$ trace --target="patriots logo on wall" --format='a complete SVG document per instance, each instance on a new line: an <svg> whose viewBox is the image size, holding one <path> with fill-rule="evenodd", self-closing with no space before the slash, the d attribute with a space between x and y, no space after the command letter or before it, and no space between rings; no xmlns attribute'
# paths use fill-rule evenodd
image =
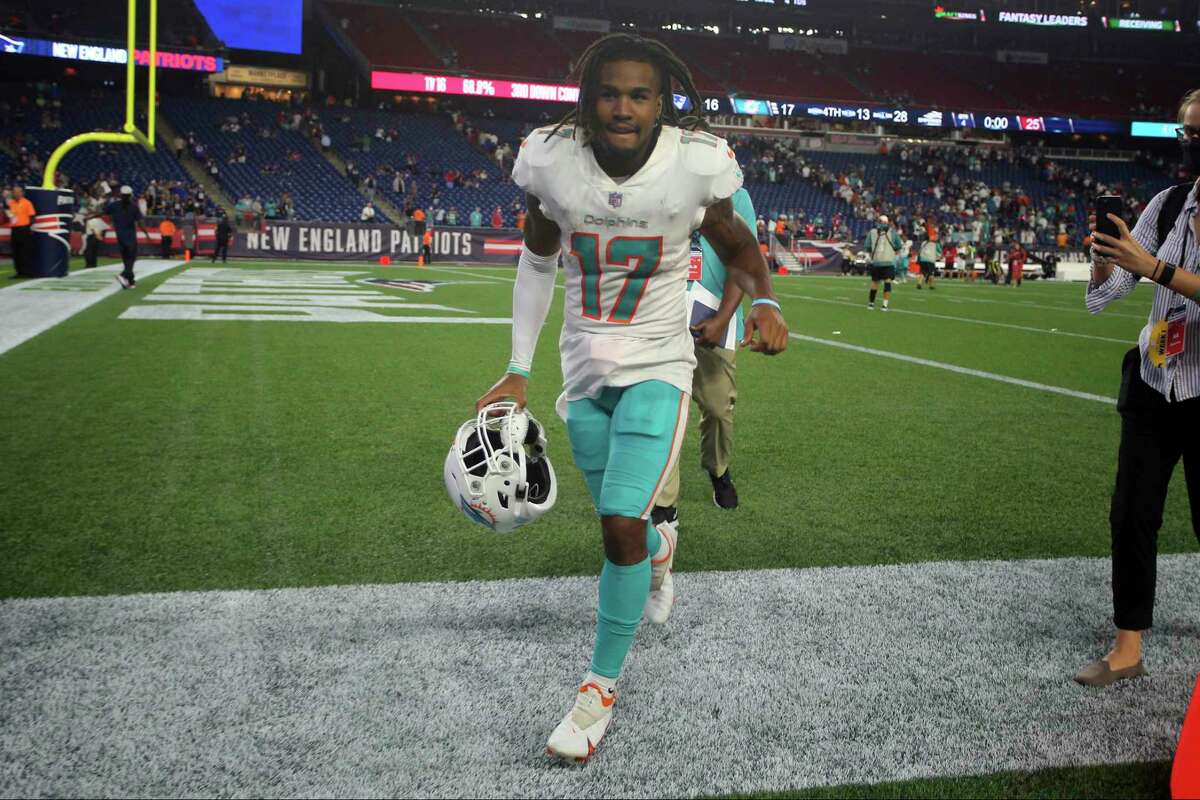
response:
<svg viewBox="0 0 1200 800"><path fill-rule="evenodd" d="M426 280L418 280L373 278L360 281L363 283L424 293L432 293L437 286L446 284L446 281Z"/></svg>
<svg viewBox="0 0 1200 800"><path fill-rule="evenodd" d="M619 192L610 192L608 196L608 202L611 207L616 208L621 207L623 199L623 194Z"/></svg>

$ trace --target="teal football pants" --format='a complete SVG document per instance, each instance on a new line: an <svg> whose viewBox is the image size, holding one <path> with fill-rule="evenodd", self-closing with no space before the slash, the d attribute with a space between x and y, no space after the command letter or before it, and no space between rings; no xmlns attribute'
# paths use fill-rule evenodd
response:
<svg viewBox="0 0 1200 800"><path fill-rule="evenodd" d="M566 425L576 465L581 469L598 514L647 520L647 558L634 565L615 565L606 559L600 577L596 637L591 666L593 672L616 680L634 639L650 589L651 559L660 546L660 534L647 519L678 455L686 425L689 395L662 381L648 381L625 387L608 387L598 396L569 402Z"/></svg>

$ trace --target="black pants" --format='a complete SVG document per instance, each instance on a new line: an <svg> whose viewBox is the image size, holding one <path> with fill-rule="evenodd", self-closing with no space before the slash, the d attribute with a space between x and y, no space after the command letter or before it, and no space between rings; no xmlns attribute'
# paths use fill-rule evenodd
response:
<svg viewBox="0 0 1200 800"><path fill-rule="evenodd" d="M1146 630L1152 626L1156 579L1157 540L1170 478L1178 461L1183 460L1194 533L1200 538L1200 436L1192 433L1200 406L1200 398L1170 403L1140 378L1140 353L1135 347L1125 355L1118 406L1122 421L1117 475L1110 511L1112 554L1114 624L1121 630Z"/></svg>
<svg viewBox="0 0 1200 800"><path fill-rule="evenodd" d="M428 245L422 245L421 253L424 259L424 263L427 265L432 263L432 256L431 247Z"/></svg>
<svg viewBox="0 0 1200 800"><path fill-rule="evenodd" d="M30 226L11 227L11 237L10 241L15 271L18 276L28 277L33 275L32 260L34 256L33 247L33 240Z"/></svg>
<svg viewBox="0 0 1200 800"><path fill-rule="evenodd" d="M133 267L137 256L137 248L136 243L131 243L119 242L119 246L124 267L122 274L125 278L131 282L135 281L134 271Z"/></svg>
<svg viewBox="0 0 1200 800"><path fill-rule="evenodd" d="M97 264L100 241L99 237L93 236L88 236L85 251L85 267L90 268L94 268Z"/></svg>
<svg viewBox="0 0 1200 800"><path fill-rule="evenodd" d="M161 237L161 246L160 257L166 259L170 257L173 243L173 236L165 235Z"/></svg>
<svg viewBox="0 0 1200 800"><path fill-rule="evenodd" d="M214 264L219 255L221 257L222 261L227 263L228 257L228 240L222 240L218 239L211 260Z"/></svg>

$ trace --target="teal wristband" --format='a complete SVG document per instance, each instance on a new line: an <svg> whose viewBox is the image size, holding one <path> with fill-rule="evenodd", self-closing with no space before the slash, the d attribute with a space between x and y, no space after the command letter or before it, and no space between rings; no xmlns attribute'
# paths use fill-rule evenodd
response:
<svg viewBox="0 0 1200 800"><path fill-rule="evenodd" d="M775 300L768 298L759 298L752 301L751 306L768 305L773 307L777 310L781 310L780 304Z"/></svg>
<svg viewBox="0 0 1200 800"><path fill-rule="evenodd" d="M506 370L506 374L516 374L528 379L530 376L530 371L514 364L510 363Z"/></svg>

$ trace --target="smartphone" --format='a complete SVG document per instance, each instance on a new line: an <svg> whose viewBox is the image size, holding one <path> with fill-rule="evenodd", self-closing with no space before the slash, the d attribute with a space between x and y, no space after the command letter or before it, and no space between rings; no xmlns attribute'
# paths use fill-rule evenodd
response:
<svg viewBox="0 0 1200 800"><path fill-rule="evenodd" d="M1106 216L1110 213L1120 218L1123 210L1122 199L1120 195L1101 195L1096 198L1095 209L1097 231L1118 239L1120 235L1117 225Z"/></svg>

